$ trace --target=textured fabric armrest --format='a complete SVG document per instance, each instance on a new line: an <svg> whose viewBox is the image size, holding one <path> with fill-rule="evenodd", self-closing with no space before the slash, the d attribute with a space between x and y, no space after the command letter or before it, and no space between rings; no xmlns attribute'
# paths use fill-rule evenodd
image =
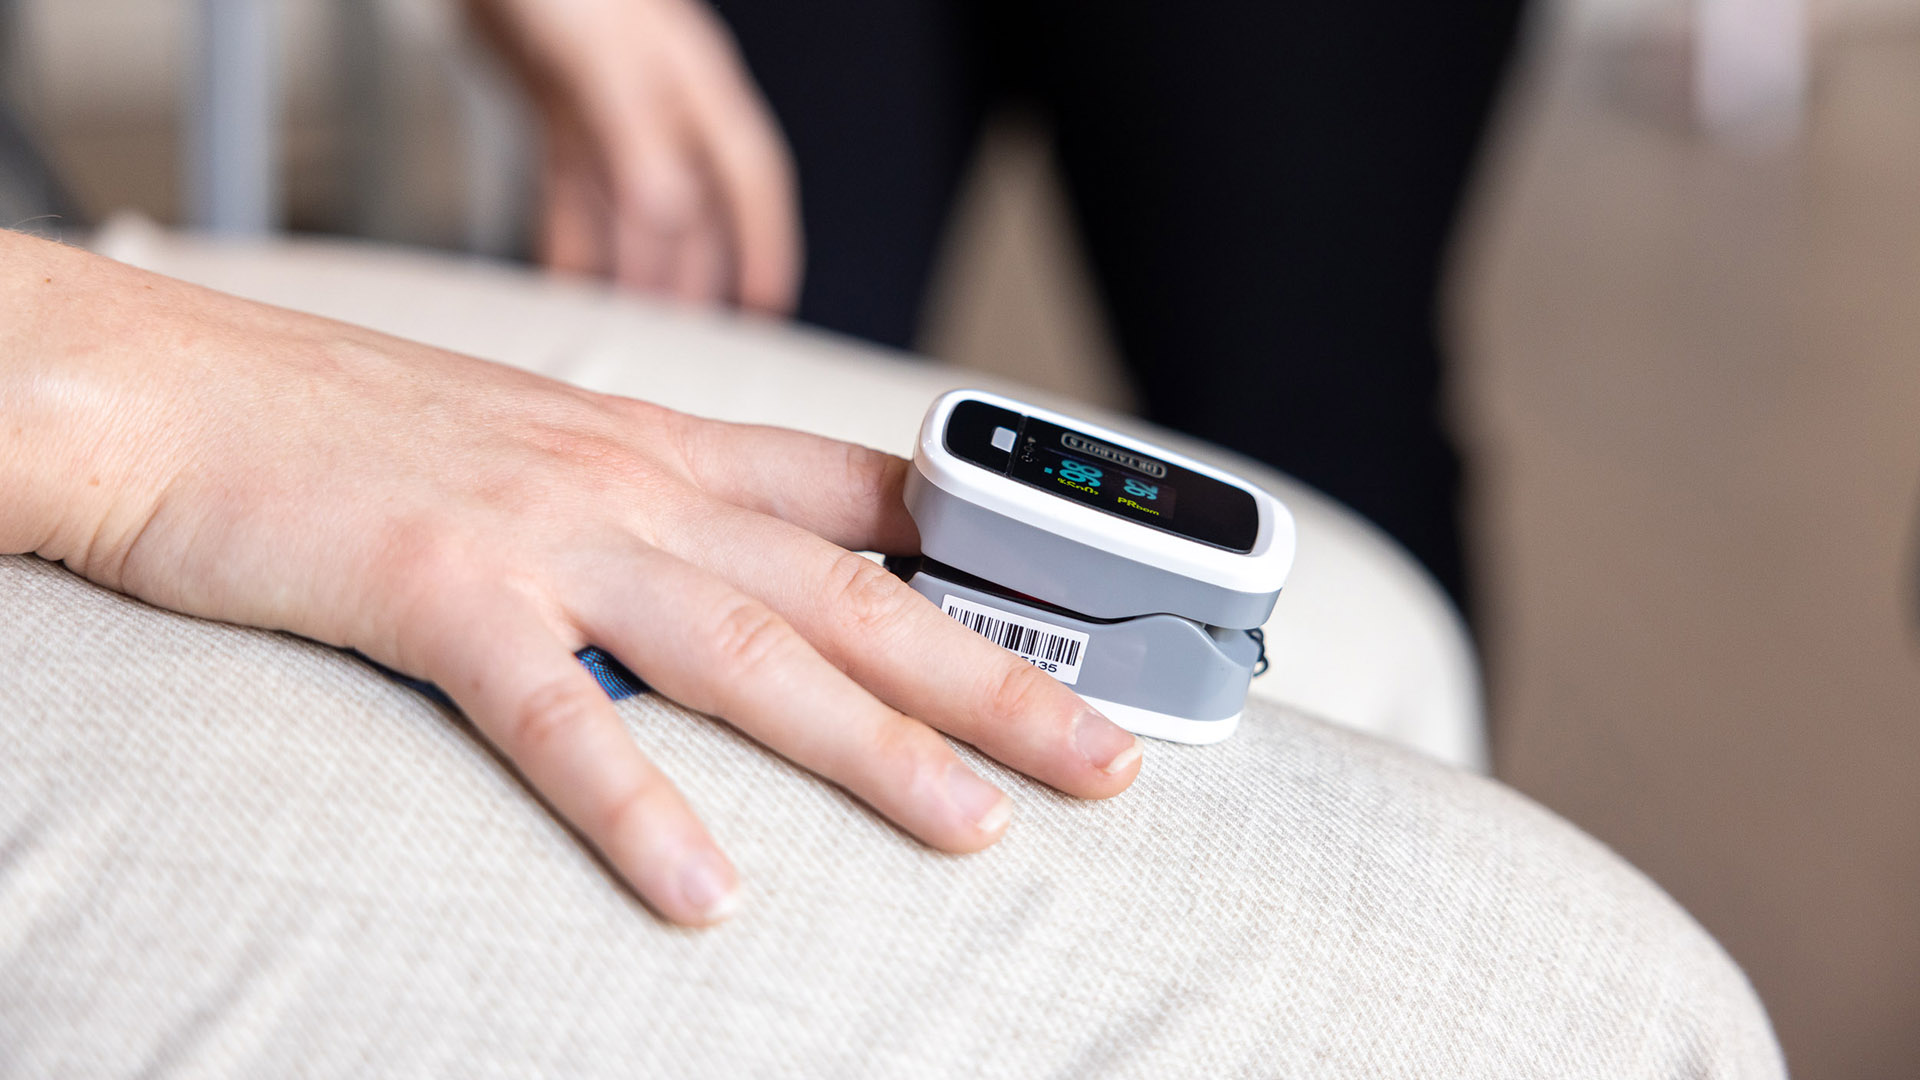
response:
<svg viewBox="0 0 1920 1080"><path fill-rule="evenodd" d="M21 1076L175 1075L1337 1076L1763 1077L1784 1075L1765 1016L1739 970L1675 904L1603 847L1502 786L1279 707L1255 706L1235 739L1211 748L1154 745L1134 789L1104 804L1076 801L981 762L1018 804L1007 839L984 854L952 858L920 847L851 800L713 721L645 695L621 706L632 734L684 789L742 870L746 904L734 923L703 933L666 927L626 894L457 718L345 655L295 638L173 616L97 588L39 559L5 557L0 571L0 1071Z"/></svg>

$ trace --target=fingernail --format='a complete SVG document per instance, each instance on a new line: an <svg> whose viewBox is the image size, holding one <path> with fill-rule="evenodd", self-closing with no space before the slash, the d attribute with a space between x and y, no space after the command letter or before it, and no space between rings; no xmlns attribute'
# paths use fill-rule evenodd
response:
<svg viewBox="0 0 1920 1080"><path fill-rule="evenodd" d="M1142 756L1143 748L1140 740L1111 721L1095 710L1087 708L1077 716L1074 725L1074 739L1076 747L1085 759L1104 774L1116 775Z"/></svg>
<svg viewBox="0 0 1920 1080"><path fill-rule="evenodd" d="M709 853L697 853L687 860L680 870L680 887L685 901L700 913L707 922L716 922L728 918L736 911L739 903L738 892L717 855Z"/></svg>
<svg viewBox="0 0 1920 1080"><path fill-rule="evenodd" d="M949 779L950 797L965 820L972 822L981 832L996 833L1010 820L1012 809L1011 802L1004 793L974 774L963 765L957 763L950 766Z"/></svg>

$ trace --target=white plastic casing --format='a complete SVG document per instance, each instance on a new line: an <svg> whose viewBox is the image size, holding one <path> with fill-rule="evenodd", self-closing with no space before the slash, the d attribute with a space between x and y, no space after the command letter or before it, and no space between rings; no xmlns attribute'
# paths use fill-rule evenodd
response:
<svg viewBox="0 0 1920 1080"><path fill-rule="evenodd" d="M1247 594L1276 594L1283 586L1295 556L1296 536L1293 517L1282 504L1259 488L1211 466L1111 430L1009 398L978 390L954 390L940 397L924 420L914 461L923 478L942 491L993 512L1126 559L1148 569ZM1252 550L1243 555L1114 516L1070 499L1051 494L952 455L943 442L951 410L963 400L977 400L1081 432L1099 440L1171 463L1248 492L1258 506L1258 529Z"/></svg>
<svg viewBox="0 0 1920 1080"><path fill-rule="evenodd" d="M1191 745L1208 745L1225 740L1238 729L1243 713L1236 713L1223 720L1197 721L1083 694L1082 699L1126 731L1146 737Z"/></svg>

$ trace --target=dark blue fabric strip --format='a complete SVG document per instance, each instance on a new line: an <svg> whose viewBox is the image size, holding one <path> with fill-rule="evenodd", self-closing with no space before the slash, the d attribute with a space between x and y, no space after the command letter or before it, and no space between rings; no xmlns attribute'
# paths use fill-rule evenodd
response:
<svg viewBox="0 0 1920 1080"><path fill-rule="evenodd" d="M612 700L619 701L647 691L647 685L613 656L597 646L589 646L578 651L575 656ZM453 707L454 703L440 688L432 683L402 675L355 652L355 654L394 680L417 691L443 705Z"/></svg>
<svg viewBox="0 0 1920 1080"><path fill-rule="evenodd" d="M595 646L588 646L574 654L612 699L618 701L645 692L648 688L644 682L610 654Z"/></svg>

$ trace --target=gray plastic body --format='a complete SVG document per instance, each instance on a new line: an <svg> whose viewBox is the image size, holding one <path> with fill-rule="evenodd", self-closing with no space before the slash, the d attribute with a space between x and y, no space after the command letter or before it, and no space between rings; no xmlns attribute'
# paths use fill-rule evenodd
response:
<svg viewBox="0 0 1920 1080"><path fill-rule="evenodd" d="M1253 629L1265 623L1278 598L1278 589L1257 593L1242 592L1149 567L1109 550L1086 544L1001 514L946 491L932 483L917 469L909 470L905 488L905 503L920 532L923 555L1004 587L1097 619L1119 619L1164 612L1181 617L1186 621L1236 629Z"/></svg>
<svg viewBox="0 0 1920 1080"><path fill-rule="evenodd" d="M1195 725L1170 736L1189 742L1209 742L1228 734L1242 711L1261 647L1245 630L1209 627L1179 616L1158 614L1114 621L1084 619L937 576L939 569L908 560L888 563L916 591L942 607L950 596L981 606L1088 636L1073 689L1084 697L1121 704Z"/></svg>

